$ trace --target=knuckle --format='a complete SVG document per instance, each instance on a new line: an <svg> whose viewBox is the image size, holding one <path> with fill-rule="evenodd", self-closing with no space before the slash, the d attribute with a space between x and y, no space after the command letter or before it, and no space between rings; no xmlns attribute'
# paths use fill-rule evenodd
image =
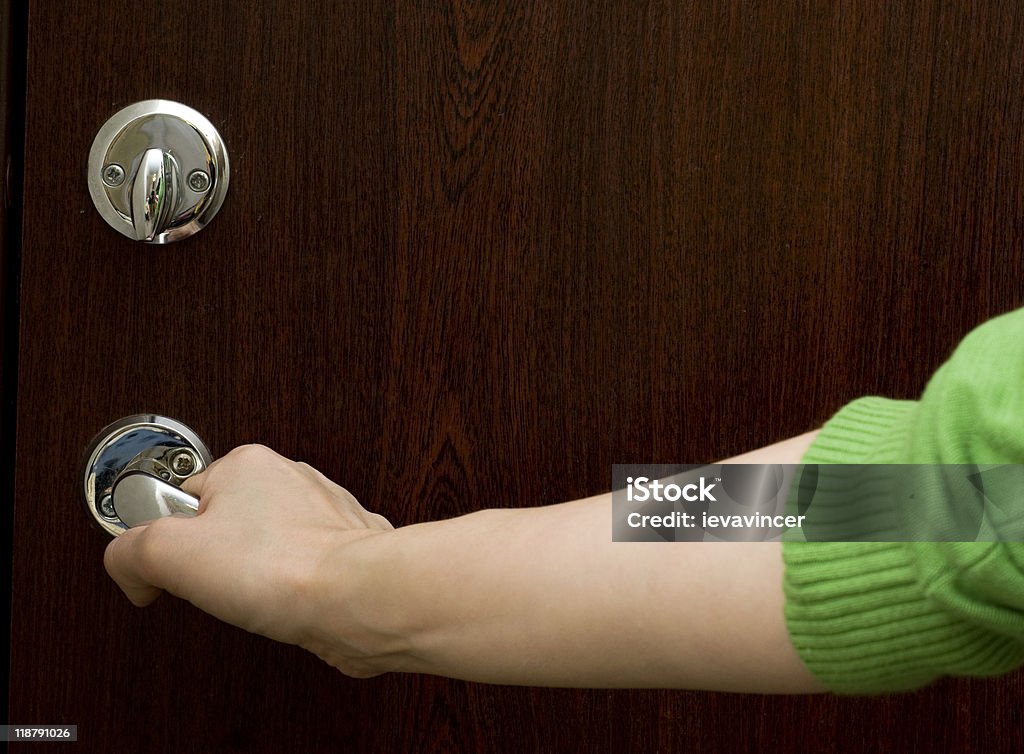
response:
<svg viewBox="0 0 1024 754"><path fill-rule="evenodd" d="M266 446L256 443L240 445L232 450L211 467L211 471L218 470L231 472L236 471L241 467L251 468L256 467L263 468L278 462L282 459L278 454Z"/></svg>
<svg viewBox="0 0 1024 754"><path fill-rule="evenodd" d="M264 445L256 443L251 443L239 446L229 453L229 456L233 456L240 459L253 460L259 460L277 455L271 449Z"/></svg>

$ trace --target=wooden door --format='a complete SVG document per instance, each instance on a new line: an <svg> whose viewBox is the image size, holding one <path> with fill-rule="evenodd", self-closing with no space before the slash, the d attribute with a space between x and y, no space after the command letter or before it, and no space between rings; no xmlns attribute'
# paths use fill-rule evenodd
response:
<svg viewBox="0 0 1024 754"><path fill-rule="evenodd" d="M1022 303L1024 14L1010 3L788 3L538 0L399 2L29 1L12 627L10 722L78 724L82 751L709 751L995 751L1019 746L1021 679L945 682L920 694L878 699L781 698L684 692L520 689L399 675L351 681L299 650L243 633L168 597L146 611L131 608L102 570L105 536L90 528L78 498L77 461L93 434L115 418L147 410L192 424L218 454L253 440L315 465L399 525L486 507L553 503L607 490L613 462L708 462L811 429L846 401L868 392L911 398L971 325ZM195 238L164 248L134 244L105 226L91 205L84 172L93 135L110 114L133 101L160 97L185 102L214 121L230 149L233 183L221 214Z"/></svg>

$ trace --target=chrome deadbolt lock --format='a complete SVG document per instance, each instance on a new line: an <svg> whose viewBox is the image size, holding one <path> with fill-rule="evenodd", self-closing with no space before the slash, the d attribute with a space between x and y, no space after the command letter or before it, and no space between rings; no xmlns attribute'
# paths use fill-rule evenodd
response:
<svg viewBox="0 0 1024 754"><path fill-rule="evenodd" d="M229 184L229 163L226 148L217 130L208 119L190 107L168 100L146 100L129 106L116 113L100 128L90 151L88 184L94 205L107 223L129 238L155 244L164 244L190 236L202 229L217 213L222 205Z"/></svg>
<svg viewBox="0 0 1024 754"><path fill-rule="evenodd" d="M104 428L94 439L86 450L82 478L86 509L94 521L107 533L117 536L127 529L166 516L175 515L194 516L198 511L199 500L179 488L185 479L206 469L212 462L211 452L194 431L180 422L155 414L141 414L126 417Z"/></svg>

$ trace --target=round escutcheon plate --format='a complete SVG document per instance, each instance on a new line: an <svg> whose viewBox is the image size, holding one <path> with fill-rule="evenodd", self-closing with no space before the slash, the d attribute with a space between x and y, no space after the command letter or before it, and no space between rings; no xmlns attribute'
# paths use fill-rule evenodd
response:
<svg viewBox="0 0 1024 754"><path fill-rule="evenodd" d="M193 430L179 421L155 414L139 414L122 418L103 429L89 445L85 453L82 474L84 500L87 511L96 524L109 534L116 536L128 528L118 517L113 507L112 490L115 482L124 471L141 470L179 486L187 478L206 469L213 459L209 449Z"/></svg>

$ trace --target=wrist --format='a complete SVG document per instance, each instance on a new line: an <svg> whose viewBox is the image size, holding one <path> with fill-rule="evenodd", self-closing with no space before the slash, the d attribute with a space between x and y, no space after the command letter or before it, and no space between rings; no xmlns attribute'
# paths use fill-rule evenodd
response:
<svg viewBox="0 0 1024 754"><path fill-rule="evenodd" d="M347 675L354 677L366 677L407 669L411 656L410 631L408 627L408 605L398 602L395 586L398 567L394 554L401 550L397 545L400 530L379 531L339 532L331 544L312 560L307 597L311 612L307 617L302 646Z"/></svg>

